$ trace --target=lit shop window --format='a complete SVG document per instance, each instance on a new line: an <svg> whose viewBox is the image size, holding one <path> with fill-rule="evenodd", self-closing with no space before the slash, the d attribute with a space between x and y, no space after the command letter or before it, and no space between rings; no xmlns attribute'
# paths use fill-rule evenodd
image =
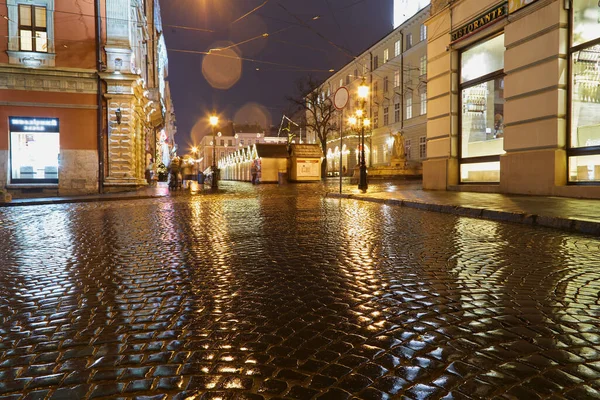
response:
<svg viewBox="0 0 600 400"><path fill-rule="evenodd" d="M11 183L58 183L59 156L60 152L58 119L48 118L9 117L10 139L10 155Z"/></svg>
<svg viewBox="0 0 600 400"><path fill-rule="evenodd" d="M570 136L568 153L569 157L569 182L600 182L600 42L600 8L597 1L585 0L574 0L572 10L572 43L570 49L570 57L572 65L571 88L571 107Z"/></svg>
<svg viewBox="0 0 600 400"><path fill-rule="evenodd" d="M500 174L499 156L504 153L504 63L504 35L500 35L468 49L461 54L461 135L460 140L461 172L461 182L499 182Z"/></svg>

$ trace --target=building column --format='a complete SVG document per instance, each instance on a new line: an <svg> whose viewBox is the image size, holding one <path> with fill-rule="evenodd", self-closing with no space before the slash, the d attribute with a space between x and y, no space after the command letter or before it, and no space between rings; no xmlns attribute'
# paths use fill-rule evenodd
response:
<svg viewBox="0 0 600 400"><path fill-rule="evenodd" d="M451 26L450 9L446 8L427 21L428 28L436 27L427 31L435 35L428 38L427 55L427 88L428 92L427 107L427 159L423 163L423 189L446 190L449 185L456 185L458 181L458 99L456 86L458 69L458 55L450 48L450 34Z"/></svg>

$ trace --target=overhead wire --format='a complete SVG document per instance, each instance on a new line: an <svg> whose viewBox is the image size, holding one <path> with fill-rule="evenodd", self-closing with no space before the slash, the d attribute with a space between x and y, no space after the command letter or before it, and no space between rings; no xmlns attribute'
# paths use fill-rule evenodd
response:
<svg viewBox="0 0 600 400"><path fill-rule="evenodd" d="M234 24L245 18L253 13L266 5L269 1L270 0L265 0L262 4L256 7L252 10L248 12L232 22L230 23L233 24Z"/></svg>

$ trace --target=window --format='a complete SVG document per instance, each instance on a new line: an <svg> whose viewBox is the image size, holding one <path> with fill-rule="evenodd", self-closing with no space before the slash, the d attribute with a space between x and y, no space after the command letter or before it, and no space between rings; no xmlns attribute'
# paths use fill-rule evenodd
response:
<svg viewBox="0 0 600 400"><path fill-rule="evenodd" d="M244 139L241 139L240 142L241 145L244 145Z"/></svg>
<svg viewBox="0 0 600 400"><path fill-rule="evenodd" d="M394 56L397 57L400 55L401 51L401 44L400 40L399 40L395 42L394 49Z"/></svg>
<svg viewBox="0 0 600 400"><path fill-rule="evenodd" d="M38 6L19 4L19 25L18 29L20 40L19 50L23 51L47 52L48 48L46 8Z"/></svg>
<svg viewBox="0 0 600 400"><path fill-rule="evenodd" d="M341 78L339 82L339 87L342 87L344 85L343 78Z"/></svg>
<svg viewBox="0 0 600 400"><path fill-rule="evenodd" d="M232 140L230 140L232 139L228 140L228 146L232 146L233 144Z"/></svg>
<svg viewBox="0 0 600 400"><path fill-rule="evenodd" d="M407 160L412 158L411 153L411 141L410 139L406 139L405 142L405 152Z"/></svg>
<svg viewBox="0 0 600 400"><path fill-rule="evenodd" d="M224 146L225 142L225 140L223 139L221 139L220 144L222 146Z"/></svg>
<svg viewBox="0 0 600 400"><path fill-rule="evenodd" d="M572 2L572 42L569 50L571 66L571 107L569 145L567 152L568 156L568 178L570 182L593 182L600 183L600 92L600 63L600 49L598 23L600 10L597 1L587 0L577 0Z"/></svg>
<svg viewBox="0 0 600 400"><path fill-rule="evenodd" d="M419 139L419 158L421 159L425 159L426 157L426 136L421 136Z"/></svg>
<svg viewBox="0 0 600 400"><path fill-rule="evenodd" d="M350 82L350 75L347 75L346 78L346 84L347 86Z"/></svg>
<svg viewBox="0 0 600 400"><path fill-rule="evenodd" d="M395 103L394 106L394 119L396 123L399 122L400 122L400 103Z"/></svg>
<svg viewBox="0 0 600 400"><path fill-rule="evenodd" d="M386 93L389 91L389 81L388 76L385 76L383 80L383 92Z"/></svg>
<svg viewBox="0 0 600 400"><path fill-rule="evenodd" d="M354 72L354 79L357 79L358 77L358 69L355 69Z"/></svg>
<svg viewBox="0 0 600 400"><path fill-rule="evenodd" d="M427 71L427 57L428 56L424 55L420 57L420 64L419 71L420 75L426 75Z"/></svg>
<svg viewBox="0 0 600 400"><path fill-rule="evenodd" d="M427 38L427 26L423 24L420 27L420 41L426 40Z"/></svg>
<svg viewBox="0 0 600 400"><path fill-rule="evenodd" d="M420 115L425 115L427 112L427 94L426 89L421 89L420 96Z"/></svg>
<svg viewBox="0 0 600 400"><path fill-rule="evenodd" d="M407 90L406 93L406 119L411 119L412 117L412 90Z"/></svg>
<svg viewBox="0 0 600 400"><path fill-rule="evenodd" d="M52 118L9 117L10 145L10 182L15 183L58 183L59 159L60 150L59 139L59 120Z"/></svg>
<svg viewBox="0 0 600 400"><path fill-rule="evenodd" d="M407 50L411 48L413 45L413 41L411 32L406 35L406 48Z"/></svg>
<svg viewBox="0 0 600 400"><path fill-rule="evenodd" d="M220 156L222 158L224 158L225 154L225 152L223 151L221 151Z"/></svg>
<svg viewBox="0 0 600 400"><path fill-rule="evenodd" d="M373 127L374 129L378 128L379 124L379 115L378 111L380 110L374 110L373 113Z"/></svg>
<svg viewBox="0 0 600 400"><path fill-rule="evenodd" d="M389 124L389 107L384 107L383 118L384 118L383 125L386 126Z"/></svg>
<svg viewBox="0 0 600 400"><path fill-rule="evenodd" d="M374 70L378 68L379 67L378 60L378 56L374 56L373 59L373 63L372 70Z"/></svg>
<svg viewBox="0 0 600 400"><path fill-rule="evenodd" d="M394 87L397 88L400 86L400 72L401 71L397 70L395 71L394 72Z"/></svg>
<svg viewBox="0 0 600 400"><path fill-rule="evenodd" d="M378 94L378 81L374 81L373 84L373 93L376 97Z"/></svg>
<svg viewBox="0 0 600 400"><path fill-rule="evenodd" d="M503 131L504 99L504 34L479 43L463 52L460 58L460 98L461 102L460 121L460 182L499 182L500 176L500 155L504 153Z"/></svg>
<svg viewBox="0 0 600 400"><path fill-rule="evenodd" d="M384 49L383 62L384 64L388 62L389 58L389 51L388 49Z"/></svg>
<svg viewBox="0 0 600 400"><path fill-rule="evenodd" d="M54 30L54 0L37 0L33 1L13 0L4 0L8 10L8 15L3 17L8 20L8 63L39 67L55 67Z"/></svg>

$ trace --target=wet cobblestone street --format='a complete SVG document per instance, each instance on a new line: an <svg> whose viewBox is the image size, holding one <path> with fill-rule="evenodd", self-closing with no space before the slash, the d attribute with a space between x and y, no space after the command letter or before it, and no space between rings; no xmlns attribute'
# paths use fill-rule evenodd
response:
<svg viewBox="0 0 600 400"><path fill-rule="evenodd" d="M379 399L396 398L419 399L591 399L600 397L600 240L594 237L541 228L433 213L366 202L324 198L321 184L252 186L246 183L221 182L219 193L185 194L158 199L0 208L0 399L76 399L99 398L148 399Z"/></svg>

